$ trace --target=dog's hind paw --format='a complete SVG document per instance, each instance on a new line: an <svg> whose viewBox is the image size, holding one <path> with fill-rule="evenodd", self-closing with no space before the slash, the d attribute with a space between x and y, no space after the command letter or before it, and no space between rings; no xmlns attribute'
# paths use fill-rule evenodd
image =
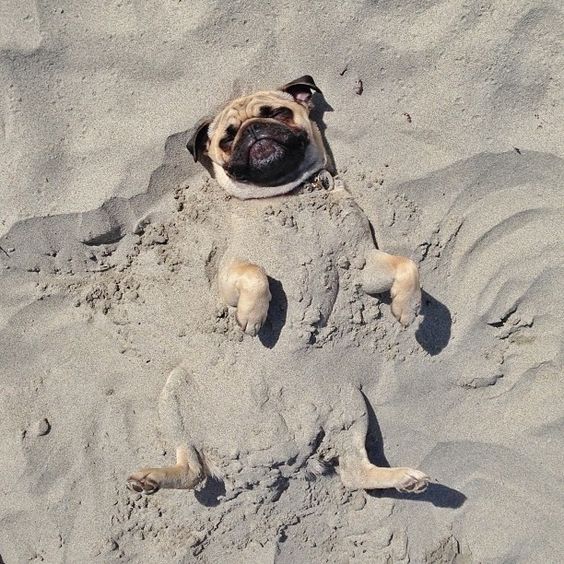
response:
<svg viewBox="0 0 564 564"><path fill-rule="evenodd" d="M427 488L430 478L421 471L408 468L398 468L397 470L399 474L396 484L394 486L397 491L404 493L423 493Z"/></svg>
<svg viewBox="0 0 564 564"><path fill-rule="evenodd" d="M127 479L127 488L137 493L143 493L148 495L156 493L160 488L158 477L153 469L145 469L134 473Z"/></svg>

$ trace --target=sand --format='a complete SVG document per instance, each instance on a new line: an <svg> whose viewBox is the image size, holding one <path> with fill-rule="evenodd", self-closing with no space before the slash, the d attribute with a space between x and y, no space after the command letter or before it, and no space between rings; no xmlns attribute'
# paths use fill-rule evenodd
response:
<svg viewBox="0 0 564 564"><path fill-rule="evenodd" d="M211 2L41 2L5 0L0 7L0 512L0 562L376 562L562 562L563 343L564 195L561 10L557 1L317 3ZM337 329L295 341L292 324L278 326L279 340L243 337L210 286L215 256L230 237L225 196L185 151L190 129L199 118L233 94L284 83L306 73L312 74L326 97L317 103L340 178L370 219L380 248L416 259L422 272L424 299L420 322L402 332L384 300L338 301L329 320ZM313 480L305 472L285 473L293 456L288 431L305 425L311 412L295 389L316 390L318 401L352 410L345 397L334 398L335 382L360 384L370 406L369 450L374 462L416 466L436 480L422 496L345 490L333 473ZM214 446L229 447L216 414L231 416L230 434L247 438L254 428L247 405L274 400L258 419L262 435L248 445L243 464L253 488L211 482L196 492L162 491L149 498L130 493L124 485L129 473L142 465L174 462L174 449L160 421L158 407L169 372L180 365L194 372L193 386L178 391L191 425ZM313 214L303 231L304 249L321 233L323 217ZM319 298L314 261L303 288ZM282 226L273 231L274 248L283 243Z"/></svg>

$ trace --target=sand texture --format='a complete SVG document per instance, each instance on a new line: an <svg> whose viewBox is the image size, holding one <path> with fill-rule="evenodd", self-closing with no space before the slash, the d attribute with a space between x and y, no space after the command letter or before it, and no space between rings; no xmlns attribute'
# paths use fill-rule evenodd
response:
<svg viewBox="0 0 564 564"><path fill-rule="evenodd" d="M0 6L0 535L0 562L269 563L554 563L563 561L564 307L563 13L559 1L441 2L311 2L115 1L103 2L4 0ZM325 98L316 96L316 109L338 169L335 189L313 188L257 205L230 200L184 148L195 122L233 94L279 85L307 73L313 75ZM273 298L270 320L258 337L243 336L230 311L219 303L214 279L220 257L238 240L270 272ZM363 267L362 240L371 228L380 249L411 257L420 265L424 293L420 319L404 331L393 317L387 300L361 294L354 278ZM346 490L331 465L344 433L368 409L367 447L375 464L420 468L435 480L423 495ZM126 477L140 466L173 464L179 439L205 449L228 479L211 481L194 491L161 491L149 497L127 491ZM240 230L247 220L252 237Z"/></svg>

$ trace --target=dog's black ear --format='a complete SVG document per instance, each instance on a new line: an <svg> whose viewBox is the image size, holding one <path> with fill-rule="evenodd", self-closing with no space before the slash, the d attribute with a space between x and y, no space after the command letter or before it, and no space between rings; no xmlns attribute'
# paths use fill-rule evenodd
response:
<svg viewBox="0 0 564 564"><path fill-rule="evenodd" d="M187 144L187 148L193 156L195 163L199 160L201 155L205 151L208 139L208 129L212 119L206 118L200 121L194 128L192 135Z"/></svg>
<svg viewBox="0 0 564 564"><path fill-rule="evenodd" d="M307 105L312 97L314 91L322 95L323 93L315 83L313 78L309 75L305 75L288 83L279 89L282 91L291 94L297 102Z"/></svg>

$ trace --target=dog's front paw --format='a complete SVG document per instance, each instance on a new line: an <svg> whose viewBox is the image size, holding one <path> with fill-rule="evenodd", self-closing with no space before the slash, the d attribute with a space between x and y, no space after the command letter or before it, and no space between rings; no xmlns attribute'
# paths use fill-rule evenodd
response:
<svg viewBox="0 0 564 564"><path fill-rule="evenodd" d="M404 493L423 493L427 488L430 478L421 471L409 468L398 468L394 470L398 473L394 486L397 491Z"/></svg>
<svg viewBox="0 0 564 564"><path fill-rule="evenodd" d="M410 325L415 319L419 312L421 304L421 293L418 269L414 262L408 259L405 260L397 269L395 279L390 292L392 300L391 305L391 311L394 316L404 327Z"/></svg>
<svg viewBox="0 0 564 564"><path fill-rule="evenodd" d="M268 277L264 269L257 265L246 261L234 260L221 269L219 277L219 286L220 294L224 302L230 306L236 307L236 320L244 332L252 336L256 336L267 318L271 296Z"/></svg>
<svg viewBox="0 0 564 564"><path fill-rule="evenodd" d="M253 291L242 292L239 299L237 307L236 318L239 325L244 332L252 336L256 336L267 318L271 296L267 281L266 286L262 285L258 285Z"/></svg>

